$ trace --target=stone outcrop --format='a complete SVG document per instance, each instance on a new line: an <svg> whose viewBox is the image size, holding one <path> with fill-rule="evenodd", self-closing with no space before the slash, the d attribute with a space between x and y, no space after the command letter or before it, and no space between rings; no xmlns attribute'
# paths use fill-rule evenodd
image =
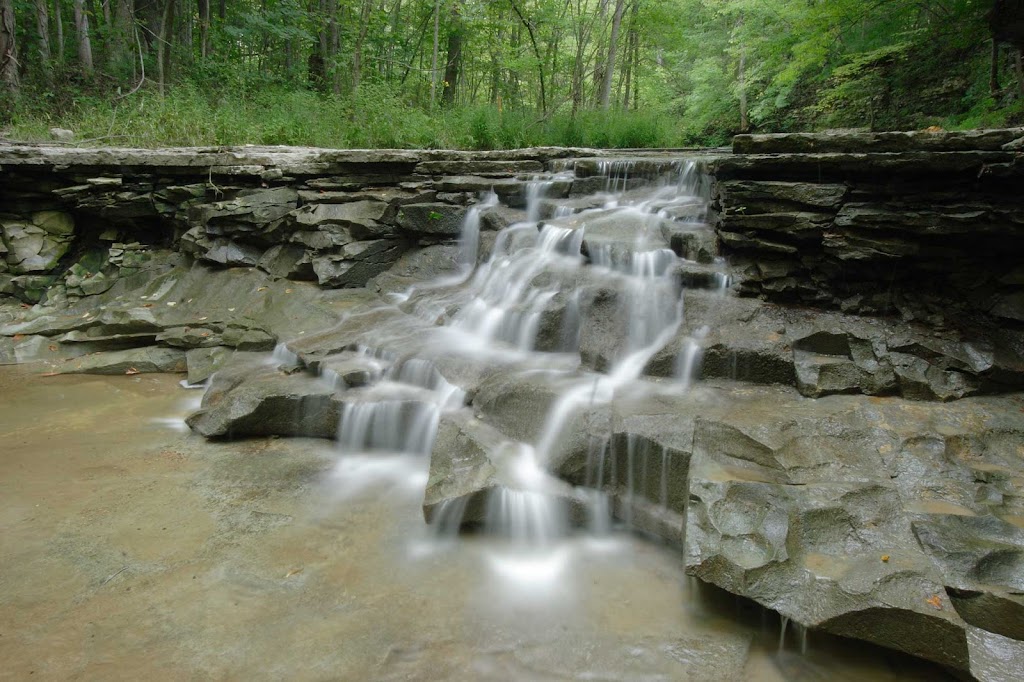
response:
<svg viewBox="0 0 1024 682"><path fill-rule="evenodd" d="M720 213L718 228L724 251L739 274L741 292L771 300L793 302L863 314L890 315L969 332L977 326L1008 325L1015 329L1024 317L1020 255L1024 250L1024 201L1018 188L1024 180L1024 163L1013 144L1024 138L1024 129L952 133L845 133L829 135L800 134L737 136L733 154L713 162Z"/></svg>
<svg viewBox="0 0 1024 682"><path fill-rule="evenodd" d="M472 153L436 151L338 151L260 147L140 150L56 148L0 145L0 291L32 303L64 294L76 297L97 294L146 258L147 247L171 247L199 261L222 267L259 267L275 277L315 281L327 288L360 287L390 267L410 248L458 238L466 203L480 192L494 190L520 203L533 174L544 171L554 160L580 154L578 150L545 148L504 152Z"/></svg>

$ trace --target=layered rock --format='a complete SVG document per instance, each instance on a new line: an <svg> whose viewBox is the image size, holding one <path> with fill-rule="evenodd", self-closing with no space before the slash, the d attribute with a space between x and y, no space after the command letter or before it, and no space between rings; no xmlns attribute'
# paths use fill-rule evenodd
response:
<svg viewBox="0 0 1024 682"><path fill-rule="evenodd" d="M1013 142L1024 137L1024 129L954 133L909 133L737 136L733 156L722 157L712 165L719 201L719 232L725 251L741 276L741 291L772 300L839 308L849 312L900 316L936 327L952 327L969 333L975 327L1007 324L1016 329L1023 316L1019 256L1024 250L1021 216L1024 202L1018 190L1024 175L1024 164Z"/></svg>

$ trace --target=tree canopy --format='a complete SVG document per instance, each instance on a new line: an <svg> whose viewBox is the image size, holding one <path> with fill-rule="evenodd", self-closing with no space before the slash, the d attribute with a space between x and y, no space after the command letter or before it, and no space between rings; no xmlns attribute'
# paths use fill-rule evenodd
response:
<svg viewBox="0 0 1024 682"><path fill-rule="evenodd" d="M135 142L266 142L388 146L510 146L538 143L656 146L721 143L736 132L806 130L841 127L884 129L999 125L1024 123L1024 77L1019 40L1022 9L1020 0L562 0L0 0L0 122L26 134L66 122L98 137L124 136Z"/></svg>

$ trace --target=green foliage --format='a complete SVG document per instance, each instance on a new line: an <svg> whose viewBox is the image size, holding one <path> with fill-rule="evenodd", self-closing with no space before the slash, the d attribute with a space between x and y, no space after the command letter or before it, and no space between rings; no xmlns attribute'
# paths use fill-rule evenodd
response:
<svg viewBox="0 0 1024 682"><path fill-rule="evenodd" d="M751 130L765 132L845 127L906 128L1020 124L1023 99L1008 47L1001 52L1001 91L989 92L990 42L985 13L991 3L974 0L877 0L630 0L620 26L609 107L601 106L602 76L609 60L613 3L601 0L520 0L516 3L477 0L340 0L334 4L296 0L224 0L225 16L220 19L217 2L205 46L197 5L183 15L176 4L172 35L160 40L161 9L174 0L152 0L125 26L98 13L91 16L95 71L88 75L78 62L70 3L63 3L64 50L57 49L53 16L49 25L53 60L42 62L32 1L15 0L21 88L19 93L0 86L0 123L19 139L46 139L49 126L68 127L84 139L147 146L178 144L285 144L336 147L437 147L491 149L548 144L617 148L723 144L743 126L742 103ZM451 36L461 39L454 104L440 104ZM156 68L159 45L164 45L164 70Z"/></svg>

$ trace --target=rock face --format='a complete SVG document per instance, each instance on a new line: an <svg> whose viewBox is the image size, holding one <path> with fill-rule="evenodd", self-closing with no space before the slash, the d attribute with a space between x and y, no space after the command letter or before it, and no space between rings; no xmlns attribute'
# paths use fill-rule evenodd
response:
<svg viewBox="0 0 1024 682"><path fill-rule="evenodd" d="M641 159L613 159L575 149L490 153L288 150L61 150L0 146L0 361L45 360L55 372L187 371L189 383L210 382L201 407L187 423L205 437L311 436L343 440L343 448L430 457L423 507L425 519L447 532L493 524L492 505L558 503L553 527L598 526L607 515L682 549L687 573L770 608L804 626L882 644L988 680L1014 679L1024 666L1024 311L1020 130L940 134L922 133L740 136L732 153L685 162L658 152ZM632 358L644 330L631 327L630 311L661 296L683 313L635 368L641 377L617 384L610 372ZM491 252L506 253L548 238L552 267L536 268L540 255L489 271ZM659 276L639 292L625 280L639 271ZM527 293L507 306L502 294L519 286ZM684 181L694 197L666 199ZM529 333L502 328L511 319Z"/></svg>
<svg viewBox="0 0 1024 682"><path fill-rule="evenodd" d="M773 300L837 308L849 312L900 316L935 326L966 330L976 325L1015 324L1021 320L1020 255L1024 250L1021 223L1024 200L1017 189L1024 178L1024 165L1012 142L1024 137L1024 129L955 133L908 133L738 136L733 146L736 154L713 162L720 215L718 227L724 250L740 276L741 292Z"/></svg>
<svg viewBox="0 0 1024 682"><path fill-rule="evenodd" d="M693 439L687 565L692 574L761 602L802 623L840 634L875 641L958 668L968 668L968 644L953 588L986 592L994 601L1014 589L1013 563L995 557L1016 556L1021 551L1020 530L1002 518L1017 518L1019 504L989 488L983 471L1019 472L1019 454L1008 444L1020 439L1021 421L1010 403L994 400L963 400L949 406L915 407L894 399L872 403L856 397L834 397L811 401L794 400L781 393L733 399L724 413L705 412L698 420ZM986 626L999 634L1014 623L1011 600L1008 609L991 611ZM989 540L962 530L971 527L989 528ZM1009 572L976 570L991 562ZM979 419L990 425L981 435L973 430ZM942 424L941 431L930 431L929 423Z"/></svg>
<svg viewBox="0 0 1024 682"><path fill-rule="evenodd" d="M394 264L410 248L436 242L450 242L459 236L467 203L479 193L498 188L505 198L520 205L529 185L527 173L542 172L556 160L580 153L575 149L543 149L480 153L429 151L341 151L247 147L239 149L100 150L6 146L0 147L0 293L12 294L29 303L66 294L76 299L105 291L128 269L138 268L154 247L171 247L199 261L223 268L258 267L278 278L315 281L327 288L361 287Z"/></svg>

